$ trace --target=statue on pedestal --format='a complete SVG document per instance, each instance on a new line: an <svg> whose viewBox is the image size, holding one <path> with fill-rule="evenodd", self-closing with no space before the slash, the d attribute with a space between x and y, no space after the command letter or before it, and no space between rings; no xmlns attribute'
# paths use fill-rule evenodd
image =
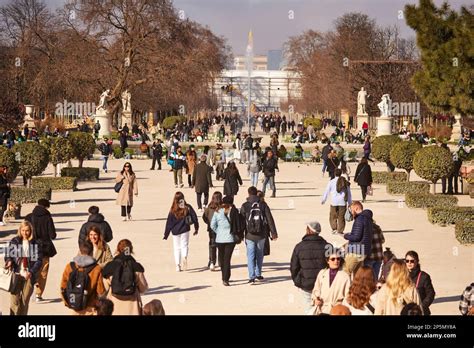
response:
<svg viewBox="0 0 474 348"><path fill-rule="evenodd" d="M122 96L122 103L123 111L127 112L131 112L131 93L127 90L126 90L122 93L121 98Z"/></svg>
<svg viewBox="0 0 474 348"><path fill-rule="evenodd" d="M103 110L107 109L106 108L107 101L107 97L109 97L110 89L108 89L102 93L100 97L99 105L96 107L96 111Z"/></svg>
<svg viewBox="0 0 474 348"><path fill-rule="evenodd" d="M367 114L366 109L366 100L369 95L367 95L367 93L364 88L365 87L361 87L361 89L358 93L357 98L357 115L365 115Z"/></svg>
<svg viewBox="0 0 474 348"><path fill-rule="evenodd" d="M378 107L381 112L381 117L390 117L391 115L391 100L389 94L383 94L381 100L381 102L377 104Z"/></svg>

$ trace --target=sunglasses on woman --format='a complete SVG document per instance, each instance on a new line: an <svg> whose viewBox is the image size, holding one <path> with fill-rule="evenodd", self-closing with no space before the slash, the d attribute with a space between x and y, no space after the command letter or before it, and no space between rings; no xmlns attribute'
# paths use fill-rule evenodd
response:
<svg viewBox="0 0 474 348"><path fill-rule="evenodd" d="M124 168L130 168L130 166L129 165L125 165Z"/></svg>
<svg viewBox="0 0 474 348"><path fill-rule="evenodd" d="M413 259L405 259L405 263L413 263L414 265L415 261L414 259Z"/></svg>
<svg viewBox="0 0 474 348"><path fill-rule="evenodd" d="M331 258L328 260L333 261L340 261L341 258L339 257L334 257L336 258Z"/></svg>

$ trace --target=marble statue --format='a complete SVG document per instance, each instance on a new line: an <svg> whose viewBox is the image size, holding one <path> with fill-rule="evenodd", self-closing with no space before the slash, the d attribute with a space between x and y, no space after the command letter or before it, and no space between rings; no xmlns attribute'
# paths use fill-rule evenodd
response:
<svg viewBox="0 0 474 348"><path fill-rule="evenodd" d="M378 107L381 112L381 117L390 117L391 115L391 100L389 94L383 94L381 100L381 102L377 104Z"/></svg>
<svg viewBox="0 0 474 348"><path fill-rule="evenodd" d="M106 109L106 105L107 101L106 100L109 95L110 91L110 89L108 89L102 93L100 97L99 105L96 108L96 110L104 110Z"/></svg>
<svg viewBox="0 0 474 348"><path fill-rule="evenodd" d="M131 102L130 104L131 98L131 93L127 90L126 90L122 93L121 98L122 96L122 101L123 111L131 112Z"/></svg>
<svg viewBox="0 0 474 348"><path fill-rule="evenodd" d="M365 91L364 87L362 87L357 96L357 114L359 115L363 115L367 113L366 110L366 100L368 96L366 91Z"/></svg>

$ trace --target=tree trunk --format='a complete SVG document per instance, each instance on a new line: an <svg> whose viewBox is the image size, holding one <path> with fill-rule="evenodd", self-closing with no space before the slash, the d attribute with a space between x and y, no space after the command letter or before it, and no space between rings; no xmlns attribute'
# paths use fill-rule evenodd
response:
<svg viewBox="0 0 474 348"><path fill-rule="evenodd" d="M436 194L436 182L437 181L433 182L432 193L435 194Z"/></svg>
<svg viewBox="0 0 474 348"><path fill-rule="evenodd" d="M31 178L27 178L27 186L28 188L32 188L32 178L30 177Z"/></svg>
<svg viewBox="0 0 474 348"><path fill-rule="evenodd" d="M387 167L387 171L390 172L394 172L395 168L395 166L389 161L386 162Z"/></svg>
<svg viewBox="0 0 474 348"><path fill-rule="evenodd" d="M411 171L407 171L407 182L411 181L410 180L410 175Z"/></svg>
<svg viewBox="0 0 474 348"><path fill-rule="evenodd" d="M58 171L57 165L54 165L54 177L57 177L57 169Z"/></svg>
<svg viewBox="0 0 474 348"><path fill-rule="evenodd" d="M79 164L78 167L81 168L82 168L84 159L82 158L77 159L79 160Z"/></svg>

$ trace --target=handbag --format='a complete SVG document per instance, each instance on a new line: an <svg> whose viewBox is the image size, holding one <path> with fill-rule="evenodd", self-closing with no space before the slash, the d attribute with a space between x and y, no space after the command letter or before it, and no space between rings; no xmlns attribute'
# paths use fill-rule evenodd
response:
<svg viewBox="0 0 474 348"><path fill-rule="evenodd" d="M16 295L20 293L24 286L26 280L21 276L19 274L12 271L11 270L3 269L1 273L0 274L0 289L2 289L11 293L11 294Z"/></svg>
<svg viewBox="0 0 474 348"><path fill-rule="evenodd" d="M373 196L373 191L372 186L368 186L367 189L367 195L372 196Z"/></svg>
<svg viewBox="0 0 474 348"><path fill-rule="evenodd" d="M353 221L353 215L352 215L350 207L347 207L346 211L344 215L344 220L348 222Z"/></svg>
<svg viewBox="0 0 474 348"><path fill-rule="evenodd" d="M116 193L119 193L123 185L123 178L121 181L115 184L114 189Z"/></svg>
<svg viewBox="0 0 474 348"><path fill-rule="evenodd" d="M194 222L191 215L189 214L185 216L185 223L189 226L193 225L194 223Z"/></svg>

